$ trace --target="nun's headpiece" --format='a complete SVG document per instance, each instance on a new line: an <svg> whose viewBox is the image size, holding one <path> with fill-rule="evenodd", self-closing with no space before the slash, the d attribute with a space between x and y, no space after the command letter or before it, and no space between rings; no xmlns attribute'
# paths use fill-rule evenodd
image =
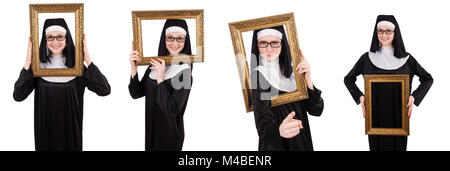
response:
<svg viewBox="0 0 450 171"><path fill-rule="evenodd" d="M392 44L392 45L394 49L394 56L398 58L408 57L408 53L406 52L402 37L401 35L400 28L394 16L392 15L379 15L377 18L375 26L371 45L370 52L376 53L375 52L380 50L381 49L381 45L378 39L378 32L377 34L378 27L383 25L392 27L394 30L394 38Z"/></svg>
<svg viewBox="0 0 450 171"><path fill-rule="evenodd" d="M281 38L281 49L282 47L279 57L279 62L281 74L288 78L290 77L293 71L291 61L290 47L288 43L286 34L284 30L283 26L275 26L275 27L264 29L256 30L253 32L252 47L251 52L253 56L254 54L256 58L251 58L251 68L252 70L261 64L260 59L260 55L258 47L258 38L268 35L276 36Z"/></svg>
<svg viewBox="0 0 450 171"><path fill-rule="evenodd" d="M52 56L51 52L48 48L46 38L46 34L52 31L60 31L64 33L65 33L66 39L66 45L63 51L63 54L66 58L65 65L69 68L73 68L75 64L75 48L73 40L69 29L64 19L60 18L56 18L58 19L49 19L45 20L44 27L42 32L42 36L40 45L39 50L40 62L44 63L49 62L49 58Z"/></svg>
<svg viewBox="0 0 450 171"><path fill-rule="evenodd" d="M169 56L169 53L166 47L166 34L170 33L171 32L178 32L184 34L186 37L184 45L184 47L180 53L181 54L188 55L192 55L191 49L190 38L186 21L182 19L167 19L163 28L161 36L159 45L158 56Z"/></svg>

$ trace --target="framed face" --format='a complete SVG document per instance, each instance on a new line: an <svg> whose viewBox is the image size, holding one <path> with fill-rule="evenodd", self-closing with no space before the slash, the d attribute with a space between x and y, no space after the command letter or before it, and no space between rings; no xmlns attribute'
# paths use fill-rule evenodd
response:
<svg viewBox="0 0 450 171"><path fill-rule="evenodd" d="M66 33L59 31L52 31L46 34L46 39L47 47L50 51L51 55L59 56L63 55L63 50L65 49L66 45Z"/></svg>
<svg viewBox="0 0 450 171"><path fill-rule="evenodd" d="M186 35L179 32L170 32L172 33L167 33L165 36L166 49L168 50L169 54L169 55L174 56L178 55L183 49L185 47Z"/></svg>
<svg viewBox="0 0 450 171"><path fill-rule="evenodd" d="M407 136L409 135L409 120L407 112L407 105L410 92L409 75L364 75L365 85L366 126L366 134L371 135L384 135Z"/></svg>
<svg viewBox="0 0 450 171"><path fill-rule="evenodd" d="M281 46L281 38L274 36L269 36L271 35L267 36L264 36L258 39L258 49L260 54L263 59L264 60L269 61L269 62L277 59L279 56L281 52L282 47Z"/></svg>
<svg viewBox="0 0 450 171"><path fill-rule="evenodd" d="M293 13L285 14L261 18L237 22L229 23L230 31L236 59L246 110L248 112L253 111L252 98L252 93L251 88L254 87L250 77L252 68L251 61L256 59L268 61L273 61L278 59L283 49L283 40L279 37L270 35L262 36L257 39L257 49L260 55L252 54L252 47L254 31L278 26L282 26L284 30L289 49L292 68L293 66L294 69L301 60L300 51L298 44L296 28L294 20ZM282 94L276 93L271 93L268 97L272 106L277 106L308 98L306 83L304 79L304 75L299 75L295 74L295 83L293 83L296 88L297 89L292 92Z"/></svg>
<svg viewBox="0 0 450 171"><path fill-rule="evenodd" d="M161 36L164 26L167 20L165 19L154 19L152 20L141 20L142 38L142 52L144 57L153 57L155 58L159 56L158 54ZM167 56L174 56L179 55L182 51L187 40L187 36L179 32L171 32L170 35L165 35L165 40L166 38L165 45L168 53ZM188 27L189 39L189 44L191 48L192 54L194 54L197 47L196 41L195 36L196 38L196 19L184 19ZM181 47L177 53L173 49L178 47ZM168 47L168 45L175 45L172 47ZM172 50L175 54L170 54ZM183 47L179 46L183 44Z"/></svg>
<svg viewBox="0 0 450 171"><path fill-rule="evenodd" d="M393 28L389 26L386 26L382 25L377 28L378 38L378 39L382 46L392 46L393 38L394 40L394 35L395 33Z"/></svg>
<svg viewBox="0 0 450 171"><path fill-rule="evenodd" d="M83 70L83 53L82 49L83 25L83 4L30 4L30 33L33 45L32 56L32 68L34 77L71 76L82 76ZM67 66L67 68L58 69L54 68L46 68L41 66L47 61L41 61L42 57L47 58L51 56L60 56L71 57L74 61L73 66ZM56 29L46 30L51 25L57 25L62 22L55 22L55 20L63 21L65 27L61 26L61 28L65 30L64 32L60 29ZM68 44L70 44L73 51L69 55L67 51ZM52 21L46 24L45 26L46 21Z"/></svg>
<svg viewBox="0 0 450 171"><path fill-rule="evenodd" d="M136 62L137 65L149 65L152 58L159 58L165 60L167 64L183 62L204 62L203 33L203 10L169 10L167 11L133 11L132 14L133 24L134 44L135 50L142 54L143 58L141 62ZM162 56L158 55L161 36L165 24L168 19L177 19L186 21L188 31L187 29L188 36L180 32L171 32L165 35L165 47L168 52L166 56ZM191 50L191 54L184 54L183 50L188 43Z"/></svg>

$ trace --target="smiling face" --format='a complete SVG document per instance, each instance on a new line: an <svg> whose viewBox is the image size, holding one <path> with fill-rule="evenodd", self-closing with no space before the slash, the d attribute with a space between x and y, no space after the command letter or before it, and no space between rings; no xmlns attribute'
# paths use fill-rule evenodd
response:
<svg viewBox="0 0 450 171"><path fill-rule="evenodd" d="M281 38L277 37L278 36L266 35L268 36L263 36L258 39L258 47L260 55L262 56L264 60L269 61L269 62L278 58L281 52Z"/></svg>
<svg viewBox="0 0 450 171"><path fill-rule="evenodd" d="M392 27L388 26L379 26L377 29L378 34L378 39L382 46L392 46L392 44L394 37L394 29Z"/></svg>
<svg viewBox="0 0 450 171"><path fill-rule="evenodd" d="M66 47L66 36L63 32L59 31L52 31L48 33L47 34L46 36L47 46L51 52L52 55L57 56L61 56L65 47Z"/></svg>
<svg viewBox="0 0 450 171"><path fill-rule="evenodd" d="M169 52L170 55L173 56L177 55L183 50L185 43L186 37L184 34L177 32L173 32L166 34L166 47Z"/></svg>

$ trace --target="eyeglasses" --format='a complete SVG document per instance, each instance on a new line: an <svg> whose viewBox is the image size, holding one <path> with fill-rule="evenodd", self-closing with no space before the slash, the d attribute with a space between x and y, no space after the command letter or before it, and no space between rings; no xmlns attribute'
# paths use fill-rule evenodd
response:
<svg viewBox="0 0 450 171"><path fill-rule="evenodd" d="M394 33L394 30L388 30L390 29L386 30L382 30L381 29L377 30L377 33L381 35L381 34L386 33L384 34L390 35Z"/></svg>
<svg viewBox="0 0 450 171"><path fill-rule="evenodd" d="M47 36L46 39L48 41L52 41L56 39L58 41L65 41L66 39L66 37L61 35L57 35L59 36Z"/></svg>
<svg viewBox="0 0 450 171"><path fill-rule="evenodd" d="M184 37L177 37L167 36L166 39L167 42L174 42L175 40L179 43L185 43L186 38Z"/></svg>
<svg viewBox="0 0 450 171"><path fill-rule="evenodd" d="M258 42L257 46L261 48L267 48L269 45L270 43L270 47L273 48L277 48L281 47L281 42L277 41L273 42L269 42L261 41L262 42Z"/></svg>

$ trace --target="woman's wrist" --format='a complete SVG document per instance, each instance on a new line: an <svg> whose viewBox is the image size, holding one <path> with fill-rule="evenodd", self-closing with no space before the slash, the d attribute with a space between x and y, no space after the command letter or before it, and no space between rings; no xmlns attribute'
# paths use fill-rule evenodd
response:
<svg viewBox="0 0 450 171"><path fill-rule="evenodd" d="M159 75L156 80L157 80L158 85L159 84L164 81L164 75Z"/></svg>
<svg viewBox="0 0 450 171"><path fill-rule="evenodd" d="M87 60L85 61L88 67L91 65L92 61L91 60Z"/></svg>
<svg viewBox="0 0 450 171"><path fill-rule="evenodd" d="M24 66L25 71L26 70L30 70L29 69L31 65L31 62L26 62Z"/></svg>
<svg viewBox="0 0 450 171"><path fill-rule="evenodd" d="M131 77L134 78L135 77L137 73L137 69L133 69L132 67L131 72Z"/></svg>

